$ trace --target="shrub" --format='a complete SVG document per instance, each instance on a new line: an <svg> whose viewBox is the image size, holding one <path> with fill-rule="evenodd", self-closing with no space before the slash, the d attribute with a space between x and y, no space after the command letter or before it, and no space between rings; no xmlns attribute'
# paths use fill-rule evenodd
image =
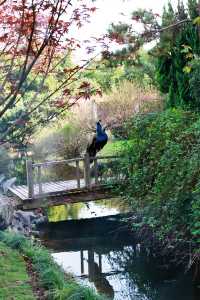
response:
<svg viewBox="0 0 200 300"><path fill-rule="evenodd" d="M10 169L12 165L12 161L9 155L8 151L4 146L0 146L0 174L2 174L2 173L6 175L8 175Z"/></svg>
<svg viewBox="0 0 200 300"><path fill-rule="evenodd" d="M128 119L140 112L146 112L158 110L160 111L162 108L162 103L161 99L156 90L149 87L145 89L144 86L142 89L139 85L129 82L125 81L118 86L114 88L109 94L103 96L99 103L99 114L101 119L113 130L115 134L126 135L126 131L124 130L123 125Z"/></svg>
<svg viewBox="0 0 200 300"><path fill-rule="evenodd" d="M69 113L62 119L58 120L47 127L42 129L36 133L33 139L33 145L32 149L34 154L34 159L50 159L59 158L64 159L77 157L86 151L87 146L89 139L93 134L91 134L95 128L95 122L97 121L94 117L93 104L92 100L89 102L80 102L79 105L73 107L70 113Z"/></svg>
<svg viewBox="0 0 200 300"><path fill-rule="evenodd" d="M190 62L189 66L191 67L191 70L189 82L190 96L191 96L193 100L191 104L192 108L194 109L194 108L199 110L200 104L199 105L200 97L199 99L200 91L200 58L198 57Z"/></svg>
<svg viewBox="0 0 200 300"><path fill-rule="evenodd" d="M37 134L37 138L35 138L35 143L33 149L35 159L54 158L70 158L79 156L80 154L86 146L87 142L86 143L87 137L83 134L85 133L79 129L81 128L73 124L70 124L63 120L57 123L56 125L43 129L40 134Z"/></svg>
<svg viewBox="0 0 200 300"><path fill-rule="evenodd" d="M194 241L199 243L200 225L199 219L200 211L200 119L198 114L187 111L173 109L160 113L141 115L134 118L127 125L130 142L126 144L126 148L123 153L124 157L121 168L128 180L128 184L120 186L125 197L128 198L133 210L142 216L143 220L143 224L149 224L162 238L171 235L175 239L185 239Z"/></svg>

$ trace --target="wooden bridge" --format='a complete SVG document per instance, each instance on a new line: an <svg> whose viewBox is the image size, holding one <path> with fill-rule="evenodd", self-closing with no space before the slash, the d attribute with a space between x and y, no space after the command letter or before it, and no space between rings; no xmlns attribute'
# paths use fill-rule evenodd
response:
<svg viewBox="0 0 200 300"><path fill-rule="evenodd" d="M33 209L41 207L45 207L67 203L85 202L103 199L113 198L113 192L111 189L118 181L122 179L119 170L119 157L113 156L101 156L93 158L92 157L93 163L91 164L89 156L85 155L84 157L57 161L47 161L40 163L35 163L28 159L26 163L27 181L27 185L15 186L9 188L9 191L20 200L20 207L25 210L28 209ZM70 180L64 179L65 171L68 169L73 170ZM58 169L61 174L57 175Z"/></svg>

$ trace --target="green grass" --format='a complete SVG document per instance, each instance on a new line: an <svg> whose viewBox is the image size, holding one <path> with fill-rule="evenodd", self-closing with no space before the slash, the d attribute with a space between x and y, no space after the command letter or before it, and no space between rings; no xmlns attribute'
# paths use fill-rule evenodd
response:
<svg viewBox="0 0 200 300"><path fill-rule="evenodd" d="M125 140L118 140L116 141L111 141L107 143L104 147L99 153L99 155L105 156L120 155L120 154L124 149L125 145L129 142Z"/></svg>
<svg viewBox="0 0 200 300"><path fill-rule="evenodd" d="M30 283L30 279L27 274L26 270L26 266L22 256L17 251L12 249L7 246L2 242L0 242L0 300L31 300L36 299L33 294L32 289Z"/></svg>
<svg viewBox="0 0 200 300"><path fill-rule="evenodd" d="M104 300L107 298L96 294L94 290L79 284L73 279L71 275L66 274L54 261L49 251L42 246L35 242L20 235L14 233L2 232L0 230L0 241L2 241L9 247L13 249L17 249L21 254L26 256L32 261L32 265L35 270L38 273L41 285L48 291L48 299L51 300ZM27 298L5 298L7 300L19 300L30 300L35 298ZM12 254L13 250L10 250ZM2 300L4 300L4 298L0 298Z"/></svg>

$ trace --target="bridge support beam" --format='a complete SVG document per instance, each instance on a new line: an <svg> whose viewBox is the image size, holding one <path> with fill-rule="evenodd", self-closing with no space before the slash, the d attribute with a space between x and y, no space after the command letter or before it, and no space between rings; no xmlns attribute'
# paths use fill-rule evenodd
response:
<svg viewBox="0 0 200 300"><path fill-rule="evenodd" d="M64 194L60 194L60 195L56 194L51 196L24 200L18 205L18 209L29 210L31 210L39 208L43 208L52 206L56 206L60 205L77 203L82 202L86 202L109 199L117 199L117 197L110 188L106 188L104 189L92 190L92 193L90 190L86 191L77 192Z"/></svg>

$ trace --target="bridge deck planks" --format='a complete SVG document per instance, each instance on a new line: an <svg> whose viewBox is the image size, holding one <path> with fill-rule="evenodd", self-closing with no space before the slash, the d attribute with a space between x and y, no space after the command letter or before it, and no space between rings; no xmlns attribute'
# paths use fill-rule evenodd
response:
<svg viewBox="0 0 200 300"><path fill-rule="evenodd" d="M70 181L66 181L50 182L42 183L42 194L40 194L41 196L45 196L47 194L58 192L72 191L78 189L77 184L77 180L68 180ZM27 186L23 185L21 186L14 186L10 188L9 189L11 193L18 197L22 200L27 200L28 198L28 190ZM34 196L39 196L39 185L35 183L34 188ZM82 180L81 178L80 183L81 188L84 188L85 186L85 182L83 178Z"/></svg>
<svg viewBox="0 0 200 300"><path fill-rule="evenodd" d="M72 192L78 190L84 189L85 187L85 181L84 179L80 179L80 188L78 188L77 180L60 181L56 182L50 182L42 183L42 193L39 194L39 185L37 184L34 185L34 195L36 198L39 197L48 196L57 192L59 193L66 192ZM9 189L11 193L15 196L16 196L22 200L27 200L29 199L28 194L28 190L27 186L23 185L19 186L14 186L10 188Z"/></svg>
<svg viewBox="0 0 200 300"><path fill-rule="evenodd" d="M22 190L21 190L19 186L17 187L11 187L10 186L9 191L13 194L11 195L18 196L16 197L22 200L26 200L28 197L28 191Z"/></svg>
<svg viewBox="0 0 200 300"><path fill-rule="evenodd" d="M54 182L47 182L42 184L42 193L39 193L39 185L37 184L34 185L34 194L33 198L28 198L28 189L26 185L18 186L14 186L8 190L20 201L18 208L24 210L30 210L39 208L44 207L48 207L57 205L68 204L93 201L112 198L117 196L115 194L112 190L112 187L104 183L96 184L93 179L89 188L85 186L85 182L83 178L80 181L80 188L77 188L77 180L62 181Z"/></svg>

